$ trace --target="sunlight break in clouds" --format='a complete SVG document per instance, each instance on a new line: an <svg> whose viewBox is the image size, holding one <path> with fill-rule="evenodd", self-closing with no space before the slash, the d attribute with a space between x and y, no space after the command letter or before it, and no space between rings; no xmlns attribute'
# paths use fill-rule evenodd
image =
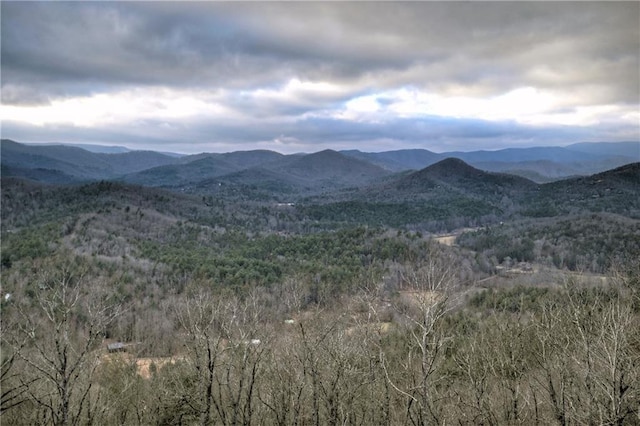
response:
<svg viewBox="0 0 640 426"><path fill-rule="evenodd" d="M342 118L362 120L368 118L378 120L393 116L418 118L428 116L477 119L494 121L509 120L525 124L536 124L545 122L542 118L550 111L554 109L554 97L531 87L526 87L513 90L502 95L486 98L480 98L456 96L446 96L436 93L429 94L411 89L402 89L363 96L353 99L346 103L343 111L335 116ZM559 120L555 124L567 124ZM573 122L575 126L580 122Z"/></svg>
<svg viewBox="0 0 640 426"><path fill-rule="evenodd" d="M25 142L69 141L176 150L183 152L266 148L314 151L318 148L386 149L421 148L444 151L453 146L469 150L529 145L567 144L580 141L640 140L640 3L636 2L250 2L0 2L0 6L2 94L1 118L3 137Z"/></svg>
<svg viewBox="0 0 640 426"><path fill-rule="evenodd" d="M84 97L77 97L51 100L49 104L29 106L4 105L0 107L0 115L3 120L24 122L36 126L67 124L79 127L97 127L109 125L120 125L143 120L176 120L193 118L201 116L218 116L226 112L225 108L217 104L199 98L197 94L186 92L179 92L165 88L155 89L146 88L119 92L102 93Z"/></svg>
<svg viewBox="0 0 640 426"><path fill-rule="evenodd" d="M297 108L312 116L324 116L323 111L314 111L314 104L319 100L338 99L348 93L345 89L327 82L304 82L293 78L283 88L261 89L236 93L220 92L215 96L205 97L201 94L167 89L142 89L55 100L46 105L24 106L2 105L0 115L3 120L24 122L35 126L69 124L79 127L91 127L122 124L146 120L184 120L238 118L246 114L251 115L251 109L261 105L269 105L268 109L254 118L278 114L278 110ZM334 119L381 122L393 117L416 118L433 116L496 121L509 120L524 124L540 125L549 124L583 126L595 124L600 116L612 118L611 113L623 114L619 119L625 119L624 111L613 106L586 106L567 112L556 112L562 104L558 98L531 87L523 87L498 96L483 98L429 94L410 89L402 89L359 96L346 101L343 108L329 113ZM638 120L638 114L628 110L626 120Z"/></svg>

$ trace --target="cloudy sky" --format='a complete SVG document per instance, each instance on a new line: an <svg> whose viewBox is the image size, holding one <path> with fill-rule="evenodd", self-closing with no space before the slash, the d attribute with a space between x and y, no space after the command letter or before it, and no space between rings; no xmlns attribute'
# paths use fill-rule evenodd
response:
<svg viewBox="0 0 640 426"><path fill-rule="evenodd" d="M640 2L370 2L192 2L1 2L2 137L25 142L70 142L123 145L133 148L193 153L265 148L285 153L318 151L326 148L377 151L418 147L436 151L496 149L508 146L564 145L584 141L640 140Z"/></svg>

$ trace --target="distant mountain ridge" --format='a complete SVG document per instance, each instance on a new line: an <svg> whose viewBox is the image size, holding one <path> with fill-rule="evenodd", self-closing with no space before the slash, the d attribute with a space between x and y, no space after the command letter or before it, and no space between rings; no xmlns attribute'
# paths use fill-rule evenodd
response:
<svg viewBox="0 0 640 426"><path fill-rule="evenodd" d="M215 184L227 186L232 185L241 187L246 191L247 189L288 194L292 192L307 193L317 193L355 186L362 186L388 175L391 173L376 165L343 154L332 150L325 150L316 153L300 156L283 156L274 161L267 161L257 166L248 168L198 184L197 188L216 189Z"/></svg>
<svg viewBox="0 0 640 426"><path fill-rule="evenodd" d="M367 153L356 150L340 151L346 155L361 159L375 164L392 171L415 170L421 169L429 165L448 157L446 154L438 154L425 149L408 149L406 150L399 150L374 153Z"/></svg>
<svg viewBox="0 0 640 426"><path fill-rule="evenodd" d="M508 148L494 151L451 152L437 153L421 149L391 151L376 153L366 153L352 150L343 152L347 155L368 160L394 172L410 169L421 169L446 158L458 158L475 167L488 171L505 172L529 178L535 177L539 183L580 175L589 175L630 163L640 161L640 142L619 142L615 143L582 143L561 147Z"/></svg>
<svg viewBox="0 0 640 426"><path fill-rule="evenodd" d="M425 178L431 179L440 182L450 182L454 181L459 184L472 185L480 180L488 180L495 184L504 186L519 185L531 186L536 184L526 179L518 176L484 171L471 166L459 158L448 158L441 161L411 175L408 178L412 176L424 179Z"/></svg>
<svg viewBox="0 0 640 426"><path fill-rule="evenodd" d="M104 205L107 189L114 188L131 194L160 193L166 190L189 201L196 210L217 217L237 201L241 203L234 221L243 222L242 210L248 206L258 206L275 214L276 222L281 215L302 218L305 229L327 226L332 227L350 223L365 223L374 226L408 226L429 229L453 229L515 219L553 217L591 212L609 212L636 218L640 211L640 162L634 162L594 174L541 183L513 174L483 170L459 158L445 158L417 170L392 171L381 166L378 161L368 161L366 153L326 150L310 154L283 155L272 151L241 151L223 154L201 154L179 158L167 158L158 153L134 151L122 154L96 154L78 148L60 147L35 147L2 141L2 182L31 180L26 185L49 184L82 198L88 195ZM435 158L435 153L395 151L390 154L396 164L404 158ZM170 163L112 177L119 170L129 170L159 159ZM521 165L517 157L521 153L510 150L502 164ZM530 162L552 168L558 164L550 160L534 160ZM386 153L372 155L382 161ZM532 151L547 156L540 147ZM116 165L112 163L114 156L121 161ZM595 152L583 154L598 157ZM486 158L486 151L477 156Z"/></svg>
<svg viewBox="0 0 640 426"><path fill-rule="evenodd" d="M80 180L89 180L112 179L128 173L132 173L168 164L174 163L176 158L153 151L130 151L122 153L99 153L91 152L81 148L62 145L30 145L22 144L6 139L2 139L0 147L0 158L2 165L22 169L38 169L58 171L64 173Z"/></svg>
<svg viewBox="0 0 640 426"><path fill-rule="evenodd" d="M579 143L561 147L510 148L494 151L435 153L425 149L400 150L372 153L355 150L337 151L327 150L309 154L285 155L269 150L239 151L224 153L207 153L178 157L152 151L130 151L117 153L91 152L78 146L56 145L26 145L3 138L0 149L3 176L17 176L45 182L74 182L115 179L137 184L175 188L191 188L206 187L216 178L220 184L229 176L227 184L257 186L263 185L260 176L269 176L270 188L279 182L290 188L300 187L312 191L363 185L390 176L394 173L423 169L447 158L456 158L480 170L518 175L542 183L578 176L587 176L631 163L640 161L640 142L594 143ZM249 174L240 172L257 169ZM105 147L116 150L121 147Z"/></svg>
<svg viewBox="0 0 640 426"><path fill-rule="evenodd" d="M325 150L319 152L303 156L282 168L286 172L293 175L308 179L341 179L348 177L354 180L354 183L361 183L368 180L373 177L380 177L389 173L382 168L369 162L348 156L333 150Z"/></svg>
<svg viewBox="0 0 640 426"><path fill-rule="evenodd" d="M490 199L499 200L504 196L514 196L534 189L539 185L523 177L501 173L487 172L476 168L459 159L447 158L420 170L407 174L400 175L396 178L391 178L363 189L361 193L367 198L374 198L380 200L401 198L406 199L417 199L446 200L452 197L466 197L470 199Z"/></svg>
<svg viewBox="0 0 640 426"><path fill-rule="evenodd" d="M132 151L132 150L126 147L122 146L105 145L83 144L48 143L36 143L32 146L64 146L80 148L94 153L103 153L107 154L124 153Z"/></svg>
<svg viewBox="0 0 640 426"><path fill-rule="evenodd" d="M603 155L610 155L613 153L617 156L624 156L640 160L640 143L636 142L594 142L590 143L578 143L569 145L565 147L567 149L580 152Z"/></svg>

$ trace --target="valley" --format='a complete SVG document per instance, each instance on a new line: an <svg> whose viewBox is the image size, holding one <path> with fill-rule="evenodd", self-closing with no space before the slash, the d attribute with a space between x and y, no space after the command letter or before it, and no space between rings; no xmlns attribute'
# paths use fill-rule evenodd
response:
<svg viewBox="0 0 640 426"><path fill-rule="evenodd" d="M82 424L387 424L637 424L640 420L640 166L636 143L610 145L607 157L601 144L577 144L562 148L485 151L444 156L426 150L378 153L325 151L291 155L260 151L174 156L153 152L93 152L76 147L28 145L2 140L1 277L2 353L0 419L7 424Z"/></svg>

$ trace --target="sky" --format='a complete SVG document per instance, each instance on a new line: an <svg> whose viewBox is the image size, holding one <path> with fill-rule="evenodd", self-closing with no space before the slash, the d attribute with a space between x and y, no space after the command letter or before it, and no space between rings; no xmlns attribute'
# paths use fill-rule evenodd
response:
<svg viewBox="0 0 640 426"><path fill-rule="evenodd" d="M566 145L580 141L640 141L640 2L127 2L4 2L0 3L1 23L1 102L2 137L22 142L54 142L120 145L131 148L188 153L267 149L283 153L313 152L325 149L357 149L370 152L422 147L436 152L517 147Z"/></svg>

